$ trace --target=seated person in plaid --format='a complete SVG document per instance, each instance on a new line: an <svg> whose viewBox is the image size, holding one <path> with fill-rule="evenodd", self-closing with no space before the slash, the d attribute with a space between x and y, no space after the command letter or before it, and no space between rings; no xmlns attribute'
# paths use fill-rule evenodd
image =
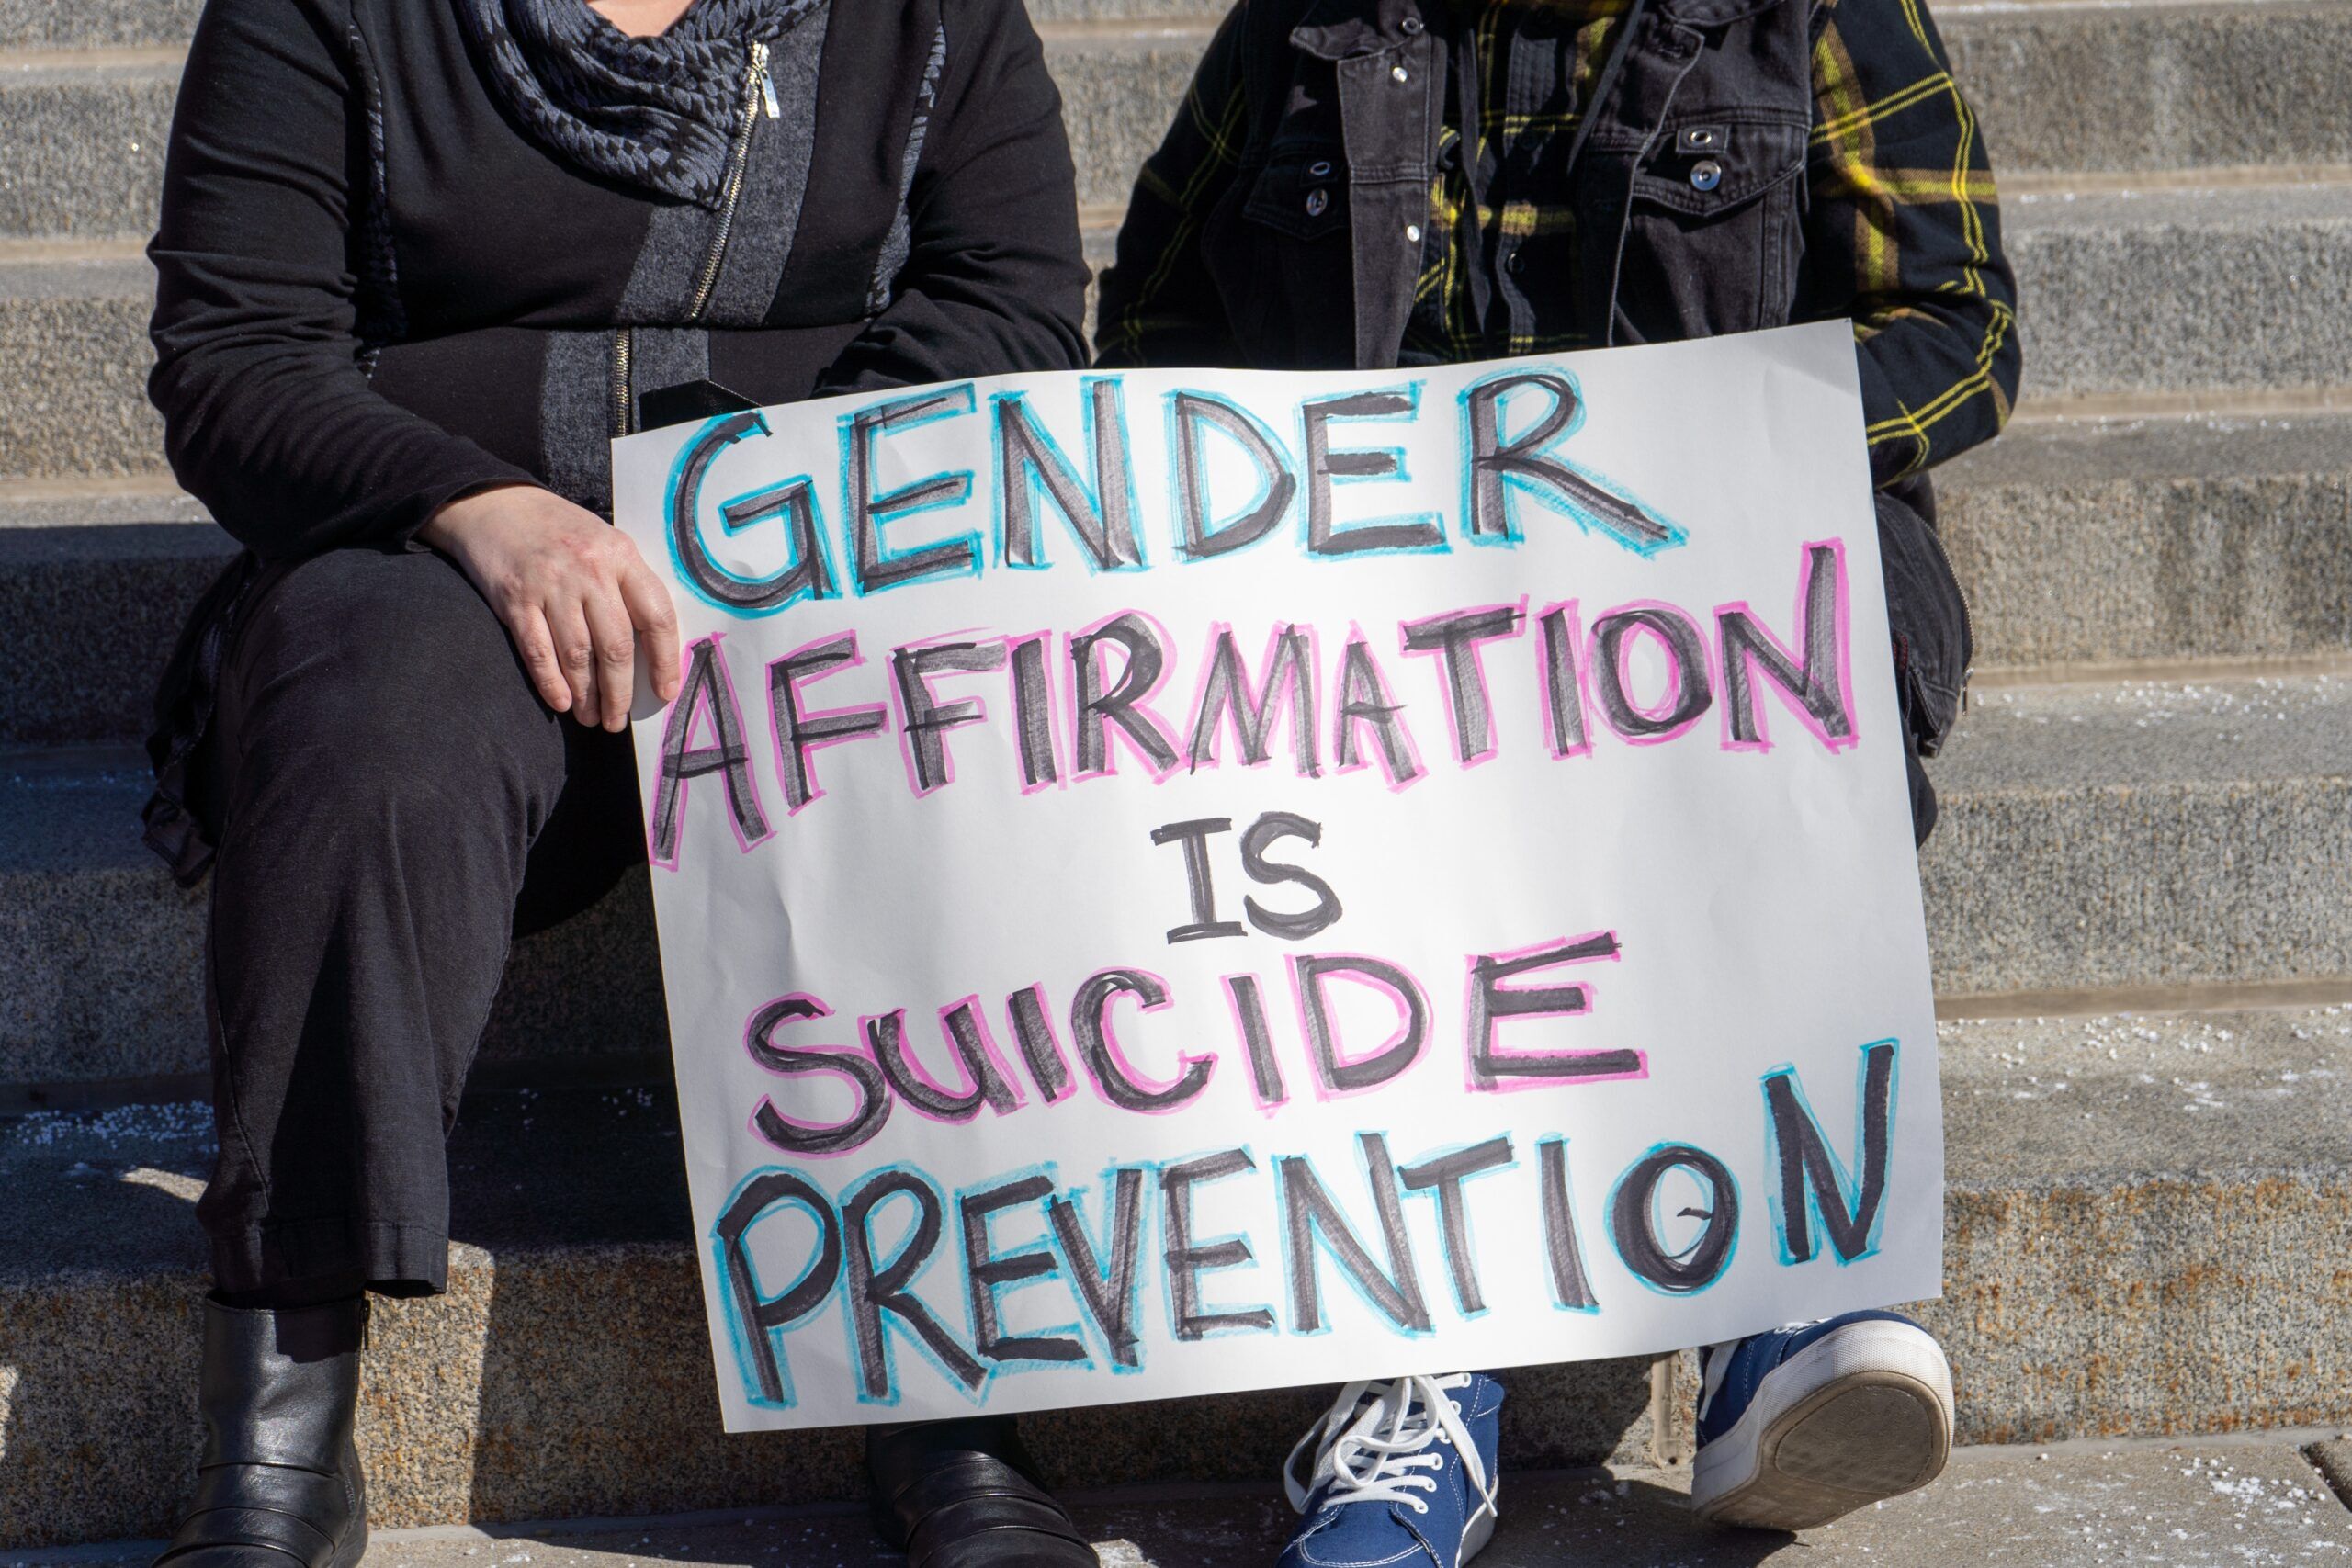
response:
<svg viewBox="0 0 2352 1568"><path fill-rule="evenodd" d="M1997 434L2013 405L2020 366L2013 289L1984 143L1921 0L1239 0L1215 37L1165 141L1142 170L1101 293L1097 355L1106 367L1401 367L1697 336L1844 316L1854 321L1917 835L1932 829L1936 804L1923 767L1956 717L1971 653L1967 609L1935 536L1928 467ZM1722 1523L1802 1529L1928 1482L1943 1468L1952 1433L1950 1370L1934 1338L1897 1314L1866 1311L1705 1349L1693 1506ZM1484 1544L1495 1523L1499 1379L1467 1373L1350 1385L1295 1450L1286 1481L1301 1518L1283 1568L1380 1562L1456 1568ZM1703 442L1712 417L1697 395L1689 438Z"/></svg>

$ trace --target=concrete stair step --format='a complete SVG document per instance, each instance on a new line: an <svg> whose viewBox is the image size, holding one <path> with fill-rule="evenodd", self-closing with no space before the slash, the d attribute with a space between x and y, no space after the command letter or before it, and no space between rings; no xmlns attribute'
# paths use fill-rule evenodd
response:
<svg viewBox="0 0 2352 1568"><path fill-rule="evenodd" d="M2079 421L2021 419L1995 443L1963 455L1936 473L1941 536L1971 598L1980 673L2007 667L2352 654L2352 412L2261 412Z"/></svg>
<svg viewBox="0 0 2352 1568"><path fill-rule="evenodd" d="M2028 398L2062 409L2067 400L2120 394L2227 396L2346 387L2340 325L2352 312L2352 182L2281 186L2041 195L2014 198L2006 209L2012 257L2020 277ZM113 245L0 262L0 389L12 416L0 429L0 481L151 473L160 466L160 423L144 400L153 275L142 258ZM1096 265L1107 262L1116 211L1095 211L1088 240Z"/></svg>
<svg viewBox="0 0 2352 1568"><path fill-rule="evenodd" d="M2352 656L2352 412L2018 423L2002 440L1938 472L1944 538L1972 598L1981 674L2008 668ZM155 478L0 487L0 645L17 649L19 678L0 689L0 745L61 745L137 739L149 727L147 673L162 668L187 608L234 548L194 502Z"/></svg>
<svg viewBox="0 0 2352 1568"><path fill-rule="evenodd" d="M2346 1444L2301 1434L2267 1434L2239 1440L1959 1449L1939 1483L1797 1537L1708 1529L1688 1511L1689 1472L1638 1465L1506 1473L1498 1498L1499 1524L1479 1560L1487 1568L1745 1568L1773 1562L1837 1568L1899 1562L1927 1568L2033 1563L2039 1568L2092 1568L2136 1548L2141 1561L2188 1564L2318 1560L2345 1549L2352 1524L2324 1468ZM643 1517L380 1530L370 1539L377 1559L406 1568L480 1568L481 1562L532 1562L551 1568L634 1568L643 1561L742 1568L828 1563L842 1568L890 1568L903 1560L879 1544L859 1506L815 1504ZM1125 1487L1068 1497L1105 1568L1266 1568L1295 1522L1278 1487L1245 1483L1226 1486ZM146 1568L162 1541L131 1541L18 1555L22 1568Z"/></svg>
<svg viewBox="0 0 2352 1568"><path fill-rule="evenodd" d="M2266 391L2344 385L2341 324L2352 309L2352 182L2292 186L2034 195L2004 204L2004 220L2018 282L2030 396L2043 400L2112 392Z"/></svg>
<svg viewBox="0 0 2352 1568"><path fill-rule="evenodd" d="M1984 693L1931 769L1942 798L1942 821L1921 861L1938 993L1983 1006L2005 994L2139 986L2219 986L2352 977L2352 679L2326 676L2220 682L2005 688ZM0 1017L0 1085L65 1086L200 1073L202 895L175 888L140 841L137 811L149 787L137 756L22 753L0 760L0 948L17 963ZM485 1059L547 1068L658 1052L664 1031L645 884L639 873L590 914L519 945L492 1021Z"/></svg>
<svg viewBox="0 0 2352 1568"><path fill-rule="evenodd" d="M1960 6L1936 15L2002 175L2253 166L2282 171L2352 164L2352 121L2316 111L2352 68L2352 6L2344 0L2221 0L2207 5L2143 0L2126 5ZM9 0L0 28L0 235L140 233L151 226L173 85L194 9L181 0L135 12L121 0L92 0L44 12L49 24L28 26L27 0ZM1159 143L1222 6L1211 0L1051 0L1036 9L1062 88L1085 202L1124 203L1137 164Z"/></svg>
<svg viewBox="0 0 2352 1568"><path fill-rule="evenodd" d="M2258 1013L1946 1025L1944 1034L1948 1149L1946 1296L1920 1312L1951 1353L1964 1443L2343 1425L2352 1407L2352 1347L2340 1333L2348 1289L2334 1266L2352 1245L2352 1156L2339 1133L2352 1108L2352 1008ZM676 1127L663 1092L550 1087L474 1096L451 1143L457 1250L447 1298L378 1305L361 1420L375 1523L383 1527L851 1499L860 1491L854 1432L722 1437L691 1260ZM0 1212L0 1366L7 1367L0 1547L160 1535L193 1464L192 1355L202 1255L190 1208L212 1154L203 1107L175 1103L27 1116L0 1126L0 1178L17 1199ZM1297 1390L1048 1415L1028 1424L1046 1462L1071 1487L1236 1481L1263 1484L1327 1392ZM1506 1468L1653 1462L1688 1451L1689 1360L1657 1394L1647 1364L1623 1361L1514 1373L1505 1417ZM2156 1506L2154 1490L2132 1494L2131 1518Z"/></svg>

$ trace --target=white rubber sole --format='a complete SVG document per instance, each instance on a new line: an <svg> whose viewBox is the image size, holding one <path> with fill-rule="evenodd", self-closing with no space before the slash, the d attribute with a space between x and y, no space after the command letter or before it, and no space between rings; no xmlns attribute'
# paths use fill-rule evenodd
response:
<svg viewBox="0 0 2352 1568"><path fill-rule="evenodd" d="M1693 1468L1692 1506L1704 1519L1720 1524L1791 1531L1815 1528L1861 1507L1925 1485L1941 1472L1949 1458L1952 1435L1952 1397L1948 1362L1933 1337L1911 1325L1879 1320L1849 1325L1826 1336L1768 1374L1737 1425L1698 1452Z"/></svg>
<svg viewBox="0 0 2352 1568"><path fill-rule="evenodd" d="M1497 1515L1493 1509L1483 1509L1472 1516L1465 1525L1464 1536L1456 1558L1456 1568L1468 1563L1489 1542L1496 1525Z"/></svg>

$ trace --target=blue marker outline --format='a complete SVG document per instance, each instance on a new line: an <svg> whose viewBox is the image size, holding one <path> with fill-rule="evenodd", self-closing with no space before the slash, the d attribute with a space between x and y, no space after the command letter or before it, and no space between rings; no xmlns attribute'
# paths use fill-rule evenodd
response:
<svg viewBox="0 0 2352 1568"><path fill-rule="evenodd" d="M1895 1155L1894 1143L1903 1053L1899 1038L1889 1037L1861 1044L1856 1072L1855 1146L1859 1159L1866 1147L1867 1083L1871 1052L1883 1044L1893 1049L1889 1068L1888 1187L1871 1223L1863 1249L1849 1259L1830 1239L1827 1221L1810 1179L1804 1180L1806 1208L1819 1237L1814 1259L1827 1254L1841 1269L1878 1254L1886 1216L1891 1207ZM1802 1112L1823 1135L1823 1145L1834 1178L1849 1214L1859 1208L1860 1179L1851 1175L1814 1111L1793 1062L1772 1066L1758 1077L1761 1088L1776 1077L1785 1077ZM1782 1156L1768 1094L1764 1099L1766 1163L1776 1179L1768 1184L1767 1205L1778 1260L1785 1267L1802 1266L1787 1245L1789 1229L1779 1179Z"/></svg>
<svg viewBox="0 0 2352 1568"><path fill-rule="evenodd" d="M1142 1320L1136 1307L1147 1273L1141 1250L1155 1229L1153 1206L1161 1189L1148 1178L1138 1184L1136 1224L1138 1257L1128 1288L1125 1317L1136 1328L1136 1366L1122 1365L1080 1300L1080 1313L1094 1334L1080 1333L1081 1344L1102 1338L1102 1368L1116 1377L1142 1372L1148 1360L1149 1340L1140 1331ZM1073 1186L1057 1194L1069 1201L1082 1233L1098 1258L1108 1260L1113 1255L1105 1241L1116 1242L1109 1229L1114 1219L1117 1173L1124 1168L1115 1163L1105 1168L1099 1178L1103 1211L1102 1231L1088 1220L1086 1203L1091 1191L1083 1186ZM1075 1276L1077 1261L1065 1255L1062 1260L1065 1276ZM1105 1272L1094 1277L1107 1291L1112 1280ZM1091 1356L1087 1366L1098 1365Z"/></svg>
<svg viewBox="0 0 2352 1568"><path fill-rule="evenodd" d="M1000 409L1009 403L1022 409L1057 469L1087 500L1100 522L1103 513L1099 475L1092 484L1082 476L1023 390L1001 390L990 395L989 426L994 473L1003 475L1005 456ZM1123 487L1131 521L1139 518L1140 507L1135 481L1131 429L1127 422L1123 373L1082 375L1079 379L1081 438L1092 467L1098 442L1093 387L1107 382L1114 389L1113 405L1123 443L1130 454ZM993 565L1001 569L1025 571L1048 570L1053 563L1044 547L1043 530L1039 530L1037 564L1027 567L1007 560L1004 551L1006 534L1005 494L1000 482L993 497ZM1137 560L1135 566L1100 567L1082 540L1076 541L1079 557L1091 576L1108 570L1136 570L1151 565L1148 535L1139 526L1134 531ZM1035 500L1042 500L1060 510L1030 476L1039 470L1035 459L1023 458L1021 481ZM1072 527L1068 518L1062 518L1064 529Z"/></svg>
<svg viewBox="0 0 2352 1568"><path fill-rule="evenodd" d="M790 1331L789 1325L759 1331L769 1336L785 1396L780 1401L767 1399L759 1393L757 1379L750 1368L752 1326L742 1320L730 1279L725 1241L713 1233L708 1238L717 1286L739 1377L743 1381L745 1402L756 1408L788 1410L797 1407L797 1388L782 1337ZM791 1194L765 1211L743 1230L741 1240L754 1292L764 1301L774 1301L797 1288L816 1264L814 1258L785 1290L766 1293L749 1244L752 1234L776 1209L788 1205L808 1213L807 1201ZM768 1164L745 1174L714 1212L724 1216L751 1184L775 1173L789 1174L809 1182L833 1206L832 1222L840 1225L838 1199L801 1168ZM845 1289L846 1260L837 1271L833 1288L827 1292L827 1302ZM820 1306L811 1310L810 1318L824 1308Z"/></svg>
<svg viewBox="0 0 2352 1568"><path fill-rule="evenodd" d="M836 420L842 456L842 527L846 534L849 594L864 598L911 584L979 577L987 558L987 542L977 530L928 541L900 551L891 552L883 535L887 525L922 513L963 506L970 501L977 475L970 469L944 469L872 499L878 503L944 479L957 481L954 490L939 498L912 505L878 506L868 514L875 531L877 569L933 549L960 543L968 547L969 565L959 569L929 571L868 587L858 565L856 540L858 501L847 490L858 435L858 417L889 402L907 400L896 392L891 397L862 404ZM961 407L942 407L917 416L867 426L868 442L864 456L869 480L875 469L875 443L885 434L902 434L949 418L977 412L977 399L971 381L956 383L940 396L951 400L960 396Z"/></svg>
<svg viewBox="0 0 2352 1568"><path fill-rule="evenodd" d="M1320 1183L1322 1177L1310 1154L1302 1148L1295 1155L1270 1155L1269 1164L1275 1179L1278 1247L1287 1280L1293 1259L1290 1255L1288 1180L1282 1161L1293 1157L1304 1159ZM1435 1333L1434 1319L1430 1329L1417 1331L1394 1322L1351 1271L1340 1266L1340 1280L1363 1304L1373 1324L1388 1331L1392 1336L1410 1341L1423 1340ZM1321 1228L1310 1213L1307 1225L1310 1255L1305 1261L1308 1274L1317 1286L1318 1299L1327 1303L1332 1299L1321 1288L1323 1279L1317 1260L1318 1255L1330 1254L1338 1260ZM1334 1331L1336 1314L1327 1312L1323 1327L1308 1331L1293 1321L1283 1331L1298 1337L1319 1337ZM1368 1151L1359 1140L1356 1148L1356 1161L1366 1182L1367 1195L1371 1193L1372 1168ZM1374 1224L1369 1232L1370 1238L1385 1248L1374 1200ZM1341 1201L1326 1181L1323 1188L1336 1205ZM1357 1135L1368 1131L1386 1139L1386 1129L1358 1129ZM1408 1231L1405 1240L1419 1276L1419 1258L1410 1254L1411 1239ZM1408 1195L1399 1181L1399 1198Z"/></svg>
<svg viewBox="0 0 2352 1568"><path fill-rule="evenodd" d="M841 1317L846 1339L846 1367L855 1400L863 1405L895 1409L903 1400L893 1344L893 1331L910 1339L914 1350L939 1376L943 1383L980 1408L991 1382L987 1360L974 1352L974 1359L984 1367L980 1385L969 1389L895 1313L877 1311L876 1317L887 1395L871 1397L865 1391L856 1337L855 1314L845 1300ZM901 1160L871 1168L858 1179L859 1188L888 1173L904 1173L919 1179L942 1203L941 1240L946 1241L952 1219L943 1187L925 1168ZM940 1258L944 1247L937 1247L906 1281L905 1289L911 1292ZM888 1195L866 1212L868 1224L896 1200L912 1201L911 1195L899 1190ZM913 1238L910 1228L907 1241L888 1260L875 1259L872 1272L878 1277L896 1265ZM849 1242L846 1215L841 1220L844 1229L843 1289L847 1288ZM865 1239L870 1247L873 1234L869 1227Z"/></svg>
<svg viewBox="0 0 2352 1568"><path fill-rule="evenodd" d="M1317 553L1301 533L1301 550L1309 558L1372 558L1385 556L1449 554L1452 547L1441 510L1355 518L1344 526L1334 514L1329 536L1336 542L1358 531L1393 525L1429 524L1434 528L1435 541L1422 545L1377 547ZM1416 423L1420 416L1424 379L1417 378L1397 386L1369 389L1369 394L1403 392L1412 406L1402 414L1328 414L1323 417L1327 427L1346 422ZM1395 472L1378 475L1328 475L1335 494L1343 484L1412 483L1406 446L1399 446L1350 447L1347 452L1387 455L1396 461ZM1312 478L1306 470L1308 450L1306 411L1308 402L1328 401L1330 398L1307 398L1297 402L1295 415L1299 436L1301 506L1303 517L1307 503L1304 493Z"/></svg>
<svg viewBox="0 0 2352 1568"><path fill-rule="evenodd" d="M1044 1234L1006 1252L996 1252L990 1222L1015 1212L998 1208L980 1224L984 1262L994 1263L1043 1254L1055 1265L1046 1273L1015 1281L991 1283L986 1288L994 1304L1004 1337L1065 1337L1083 1347L1089 1343L1080 1322L1014 1332L1006 1325L1005 1294L1059 1281L1083 1318L1085 1310L1066 1273L1067 1260L1057 1248L1049 1217L1042 1206L1060 1192L1056 1163L1049 1160L996 1174L953 1194L955 1219L959 1236L958 1261L965 1273L964 1307L974 1357L987 1371L981 1388L982 1397L998 1374L1046 1370L1096 1370L1091 1356L1078 1361L1053 1361L1026 1357L1000 1361L980 1350L979 1325L974 1307L968 1267L963 1265L969 1247L964 1240L963 1201L970 1194L1015 1182L1031 1176L1043 1176L1050 1185L1045 1198L1039 1200L1035 1217Z"/></svg>
<svg viewBox="0 0 2352 1568"><path fill-rule="evenodd" d="M1174 1308L1173 1273L1163 1211L1159 1254L1163 1284L1162 1298L1171 1343L1195 1343L1267 1331L1230 1325L1204 1330L1198 1341L1184 1341L1178 1337ZM1246 1229L1208 1235L1195 1235L1190 1238L1190 1248L1194 1250L1237 1240L1248 1245L1250 1256L1241 1262L1193 1267L1194 1277L1204 1283L1207 1275L1243 1269L1263 1269L1263 1258ZM1257 1158L1257 1152L1246 1145L1205 1147L1144 1166L1162 1179L1153 1183L1165 1198L1164 1172L1169 1168L1238 1146L1258 1162L1252 1168L1231 1172L1216 1180L1266 1173L1265 1162ZM1281 1334L1281 1316L1275 1303L1209 1303L1204 1295L1199 1304L1203 1314L1264 1312L1272 1322L1274 1334ZM1192 1189L1197 1192L1204 1184L1195 1180Z"/></svg>
<svg viewBox="0 0 2352 1568"><path fill-rule="evenodd" d="M1517 362L1463 389L1457 393L1463 466L1462 528L1471 544L1493 547L1516 547L1525 538L1513 501L1521 491L1550 511L1567 517L1587 536L1598 536L1645 559L1688 542L1688 530L1619 483L1580 463L1557 455L1556 448L1575 436L1586 424L1589 409L1578 377L1555 362ZM1470 409L1472 394L1498 380L1532 373L1555 375L1567 382L1577 402L1565 427L1544 446L1521 455L1544 457L1593 484L1626 499L1668 530L1668 537L1647 545L1634 543L1587 511L1526 477L1505 472L1496 476L1501 482L1503 534L1489 537L1472 533L1477 478ZM1504 446L1511 441L1506 425L1509 395L1496 399L1497 440Z"/></svg>
<svg viewBox="0 0 2352 1568"><path fill-rule="evenodd" d="M1289 447L1282 435L1249 409L1224 395L1193 388L1170 388L1162 397L1169 461L1164 481L1168 489L1169 516L1177 520L1176 555L1181 564L1192 565L1229 558L1286 532L1295 533L1294 517L1280 516L1260 539L1208 556L1193 554L1184 525L1181 463L1177 460L1182 449L1177 394L1182 393L1199 401L1218 404L1239 415L1291 463L1290 473L1298 474L1299 455ZM1261 507L1273 491L1273 480L1261 473L1260 488L1250 502L1224 521L1227 526ZM1206 470L1207 448L1204 442L1196 448L1202 462L1193 485L1205 508L1211 499ZM1296 485L1287 513L1303 505L1304 480ZM1237 441L1230 432L1211 423L1204 429L1227 441ZM1204 516L1200 520L1210 536L1219 532L1216 519Z"/></svg>
<svg viewBox="0 0 2352 1568"><path fill-rule="evenodd" d="M1658 1286L1629 1265L1616 1247L1613 1223L1606 1225L1617 1261L1634 1280L1653 1293L1669 1300L1691 1300L1714 1288L1730 1273L1738 1252L1744 1224L1735 1224L1722 1263L1713 1276L1704 1283L1684 1291L1673 1291ZM1618 1196L1633 1171L1650 1156L1678 1147L1697 1147L1685 1140L1669 1140L1654 1144L1628 1164L1612 1183L1602 1213L1606 1216L1614 1216ZM1746 1213L1746 1203L1741 1200L1737 1176L1727 1161L1722 1163L1741 1216ZM1654 1239L1660 1235L1656 1211L1658 1194L1657 1188L1651 1193L1650 1234ZM1683 1255L1667 1254L1670 1258L1683 1256L1698 1245L1695 1240ZM1674 1168L1691 1169L1689 1165L1678 1161Z"/></svg>
<svg viewBox="0 0 2352 1568"><path fill-rule="evenodd" d="M1416 1190L1403 1185L1400 1173L1399 1191L1403 1199L1426 1198L1432 1219L1439 1228L1441 1266L1443 1262L1443 1230L1437 1187ZM1488 1141L1492 1135L1464 1140L1398 1162L1399 1169L1446 1157ZM1512 1144L1512 1157L1504 1164L1478 1171L1461 1179L1465 1219L1468 1206L1468 1183L1486 1177L1500 1175L1521 1168L1516 1142ZM1482 1281L1485 1277L1478 1268L1477 1234L1475 1224L1465 1224L1465 1239L1470 1274ZM1444 1269L1449 1294L1453 1294L1457 1314L1471 1322L1492 1312L1491 1304L1472 1312L1463 1307L1449 1268ZM1540 1192L1537 1224L1541 1224Z"/></svg>

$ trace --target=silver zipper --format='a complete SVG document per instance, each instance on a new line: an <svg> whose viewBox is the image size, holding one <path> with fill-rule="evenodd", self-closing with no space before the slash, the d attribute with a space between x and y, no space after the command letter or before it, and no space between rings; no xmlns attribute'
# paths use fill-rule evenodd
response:
<svg viewBox="0 0 2352 1568"><path fill-rule="evenodd" d="M624 327L616 331L612 358L612 386L613 434L618 438L631 434L631 414L633 329Z"/></svg>
<svg viewBox="0 0 2352 1568"><path fill-rule="evenodd" d="M715 288L732 229L735 212L741 192L754 126L767 92L769 49L765 41L752 42L743 85L743 99L730 155L717 229L686 317L689 324L700 320Z"/></svg>

